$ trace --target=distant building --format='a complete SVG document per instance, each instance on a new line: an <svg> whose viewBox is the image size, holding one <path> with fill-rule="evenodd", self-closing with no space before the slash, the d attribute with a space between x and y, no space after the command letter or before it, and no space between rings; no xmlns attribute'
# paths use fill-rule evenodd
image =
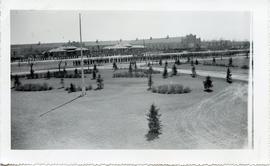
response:
<svg viewBox="0 0 270 166"><path fill-rule="evenodd" d="M185 49L200 49L201 45L201 39L196 37L196 35L189 34L191 35L187 35L183 38L182 39L181 43L181 47Z"/></svg>
<svg viewBox="0 0 270 166"><path fill-rule="evenodd" d="M52 57L60 57L58 58L65 57L73 57L80 56L80 54L81 48L80 48L73 46L62 46L60 47L51 49L51 50L43 52L43 54L47 54ZM89 54L89 50L86 48L82 48L83 53L85 54Z"/></svg>
<svg viewBox="0 0 270 166"><path fill-rule="evenodd" d="M127 49L142 49L146 47L142 45L132 45L128 43L124 44L125 43L118 43L120 44L115 44L117 45L103 47L104 50L112 50Z"/></svg>

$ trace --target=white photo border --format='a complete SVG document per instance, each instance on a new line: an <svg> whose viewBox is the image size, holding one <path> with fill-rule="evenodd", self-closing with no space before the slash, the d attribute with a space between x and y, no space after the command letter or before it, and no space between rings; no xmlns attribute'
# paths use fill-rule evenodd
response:
<svg viewBox="0 0 270 166"><path fill-rule="evenodd" d="M0 103L1 117L1 141L0 162L6 164L63 164L67 163L72 164L167 164L267 164L269 157L269 100L269 71L268 34L268 0L259 1L253 0L188 0L157 0L153 1L135 0L42 0L26 0L22 1L18 0L3 0L1 4L1 57L0 61L1 93ZM246 11L252 12L252 32L251 37L254 43L254 95L254 116L248 116L249 122L254 120L254 136L253 148L237 150L11 150L10 97L10 10L79 10L110 10L167 11ZM253 137L249 133L249 138Z"/></svg>

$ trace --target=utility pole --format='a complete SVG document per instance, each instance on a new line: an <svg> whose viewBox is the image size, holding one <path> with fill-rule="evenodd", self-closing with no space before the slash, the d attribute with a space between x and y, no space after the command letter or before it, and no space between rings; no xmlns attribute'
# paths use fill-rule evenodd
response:
<svg viewBox="0 0 270 166"><path fill-rule="evenodd" d="M81 60L81 71L82 85L82 96L86 95L85 85L84 74L84 70L83 65L84 67L83 62L83 55L82 44L82 40L81 25L81 15L79 12L79 22L80 36L80 46Z"/></svg>

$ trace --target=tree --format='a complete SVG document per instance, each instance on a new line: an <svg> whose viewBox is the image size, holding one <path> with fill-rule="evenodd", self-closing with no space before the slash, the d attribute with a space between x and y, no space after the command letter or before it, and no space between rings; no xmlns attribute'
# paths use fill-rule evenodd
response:
<svg viewBox="0 0 270 166"><path fill-rule="evenodd" d="M99 90L104 88L103 79L102 79L100 74L99 73L96 83L97 81L97 89Z"/></svg>
<svg viewBox="0 0 270 166"><path fill-rule="evenodd" d="M233 61L231 57L229 59L229 64L228 65L229 67L233 66Z"/></svg>
<svg viewBox="0 0 270 166"><path fill-rule="evenodd" d="M118 67L116 63L117 62L113 62L113 69L116 70L118 69Z"/></svg>
<svg viewBox="0 0 270 166"><path fill-rule="evenodd" d="M60 88L64 88L64 78L61 78L61 80L60 80L60 85L62 86ZM74 89L73 83L72 85L70 85L70 89L71 87ZM73 87L72 86L73 86Z"/></svg>
<svg viewBox="0 0 270 166"><path fill-rule="evenodd" d="M135 60L134 65L135 73L137 70L137 65Z"/></svg>
<svg viewBox="0 0 270 166"><path fill-rule="evenodd" d="M58 64L58 70L60 74L61 68L62 59Z"/></svg>
<svg viewBox="0 0 270 166"><path fill-rule="evenodd" d="M181 63L179 59L178 58L175 62L175 64L180 65Z"/></svg>
<svg viewBox="0 0 270 166"><path fill-rule="evenodd" d="M94 64L93 71L98 72L98 70L96 64Z"/></svg>
<svg viewBox="0 0 270 166"><path fill-rule="evenodd" d="M129 68L129 73L132 74L132 70L133 71L131 62L130 61Z"/></svg>
<svg viewBox="0 0 270 166"><path fill-rule="evenodd" d="M187 62L190 62L190 57L187 57Z"/></svg>
<svg viewBox="0 0 270 166"><path fill-rule="evenodd" d="M194 61L192 59L191 61L191 66L195 65L194 64Z"/></svg>
<svg viewBox="0 0 270 166"><path fill-rule="evenodd" d="M229 68L227 68L227 71L226 80L228 83L232 83L232 76L231 72Z"/></svg>
<svg viewBox="0 0 270 166"><path fill-rule="evenodd" d="M94 69L92 73L92 78L93 80L96 79L96 71Z"/></svg>
<svg viewBox="0 0 270 166"><path fill-rule="evenodd" d="M71 83L70 85L69 92L75 92L76 90L75 85Z"/></svg>
<svg viewBox="0 0 270 166"><path fill-rule="evenodd" d="M46 78L49 79L50 79L50 75L51 75L49 70L48 72L47 70Z"/></svg>
<svg viewBox="0 0 270 166"><path fill-rule="evenodd" d="M173 76L177 75L177 69L175 63L172 67L172 74Z"/></svg>
<svg viewBox="0 0 270 166"><path fill-rule="evenodd" d="M14 86L15 88L21 85L21 83L19 79L18 75L15 75L14 80Z"/></svg>
<svg viewBox="0 0 270 166"><path fill-rule="evenodd" d="M212 81L210 76L207 76L205 81L203 81L205 91L208 92L212 92L212 89L211 89L213 86Z"/></svg>
<svg viewBox="0 0 270 166"><path fill-rule="evenodd" d="M192 68L192 74L191 75L193 78L197 76L196 73L196 69L194 65Z"/></svg>
<svg viewBox="0 0 270 166"><path fill-rule="evenodd" d="M89 59L87 60L88 72L90 69L89 70L90 67L90 60Z"/></svg>
<svg viewBox="0 0 270 166"><path fill-rule="evenodd" d="M151 141L157 138L158 138L161 133L161 125L162 127L161 123L160 119L159 119L161 115L158 111L159 111L153 103L150 108L149 113L147 115L148 124L149 130L147 134L146 135L147 141Z"/></svg>
<svg viewBox="0 0 270 166"><path fill-rule="evenodd" d="M148 77L148 88L149 86L148 90L151 90L152 88L153 82L152 78L152 74L149 74Z"/></svg>
<svg viewBox="0 0 270 166"><path fill-rule="evenodd" d="M212 62L214 65L216 62L216 61L215 57L213 57Z"/></svg>
<svg viewBox="0 0 270 166"><path fill-rule="evenodd" d="M35 64L31 63L30 64L30 76L33 80L34 76L34 74L33 65Z"/></svg>
<svg viewBox="0 0 270 166"><path fill-rule="evenodd" d="M162 65L162 59L160 57L159 64L161 67Z"/></svg>
<svg viewBox="0 0 270 166"><path fill-rule="evenodd" d="M152 66L150 65L148 70L148 74L150 74L150 76L153 72Z"/></svg>
<svg viewBox="0 0 270 166"><path fill-rule="evenodd" d="M195 65L198 65L199 63L197 59L195 61Z"/></svg>
<svg viewBox="0 0 270 166"><path fill-rule="evenodd" d="M67 71L66 70L67 62L65 60L65 64L63 70L63 74L66 75Z"/></svg>
<svg viewBox="0 0 270 166"><path fill-rule="evenodd" d="M163 74L163 78L167 78L168 74L167 70L167 66L165 62L165 64Z"/></svg>
<svg viewBox="0 0 270 166"><path fill-rule="evenodd" d="M77 67L74 71L75 78L76 77L78 76L78 72Z"/></svg>

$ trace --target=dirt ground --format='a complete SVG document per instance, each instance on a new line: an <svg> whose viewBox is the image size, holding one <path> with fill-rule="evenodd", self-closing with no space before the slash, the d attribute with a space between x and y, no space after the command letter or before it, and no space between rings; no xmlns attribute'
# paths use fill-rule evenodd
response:
<svg viewBox="0 0 270 166"><path fill-rule="evenodd" d="M71 103L40 117L41 114L74 98L80 95L80 92L68 93L62 89L57 89L60 85L60 79L53 78L48 80L44 79L31 80L21 80L23 83L32 82L46 82L54 87L52 91L36 92L25 92L11 91L11 141L12 149L238 149L245 148L247 143L247 88L248 84L245 82L234 82L231 84L226 83L224 79L217 79L213 78L213 93L208 93L203 91L203 83L204 77L191 78L189 75L180 75L166 79L162 78L161 74L157 74L153 76L154 85L158 85L172 83L178 83L190 87L192 91L187 94L157 94L147 91L147 78L112 78L112 70L99 70L104 79L105 89L94 91L96 90L87 91L87 95L74 101ZM159 138L153 141L147 141L144 135L148 133L147 119L146 115L153 103L158 107L161 115L162 133ZM71 82L80 85L80 79L64 79L67 87ZM91 75L87 75L86 82L96 87L95 80L91 80Z"/></svg>

